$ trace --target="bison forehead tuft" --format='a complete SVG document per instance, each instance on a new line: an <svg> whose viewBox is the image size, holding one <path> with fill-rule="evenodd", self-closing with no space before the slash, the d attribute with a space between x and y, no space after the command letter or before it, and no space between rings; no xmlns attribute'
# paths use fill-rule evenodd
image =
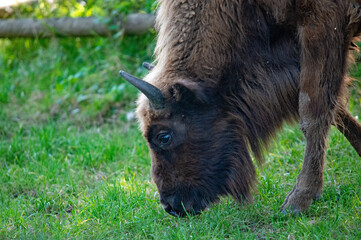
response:
<svg viewBox="0 0 361 240"><path fill-rule="evenodd" d="M161 109L157 110L152 108L148 99L142 94L141 94L138 99L138 106L136 111L136 115L140 125L140 130L142 131L143 135L147 132L147 130L152 123L152 122L163 119L167 119L171 116L171 112L169 108Z"/></svg>

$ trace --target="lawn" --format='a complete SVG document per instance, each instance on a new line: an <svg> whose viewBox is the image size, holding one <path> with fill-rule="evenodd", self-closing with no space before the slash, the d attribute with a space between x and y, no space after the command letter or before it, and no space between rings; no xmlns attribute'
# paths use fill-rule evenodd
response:
<svg viewBox="0 0 361 240"><path fill-rule="evenodd" d="M280 214L279 209L284 199L293 186L301 167L305 141L297 125L285 127L272 144L263 167L258 169L258 191L254 193L255 199L253 204L241 206L228 196L199 216L178 218L168 215L161 207L157 190L150 177L150 159L145 141L140 134L134 115L135 102L137 91L117 75L121 68L142 77L147 73L141 66L142 61L152 61L155 35L151 33L141 37L77 38L21 40L0 40L0 239L231 239L361 239L361 160L342 134L332 129L327 156L323 197L312 204L310 210L298 217ZM355 116L361 116L361 85L356 82L351 97L350 109ZM361 63L353 68L353 77L361 78Z"/></svg>

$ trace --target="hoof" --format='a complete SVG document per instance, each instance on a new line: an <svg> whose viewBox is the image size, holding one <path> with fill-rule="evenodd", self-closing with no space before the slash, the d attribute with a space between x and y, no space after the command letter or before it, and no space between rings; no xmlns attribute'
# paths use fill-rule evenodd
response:
<svg viewBox="0 0 361 240"><path fill-rule="evenodd" d="M316 199L318 195L317 195L313 197L306 191L301 191L294 187L294 189L289 193L281 207L281 212L285 212L290 211L292 212L294 216L300 215L300 214L308 209L311 203L312 199Z"/></svg>
<svg viewBox="0 0 361 240"><path fill-rule="evenodd" d="M280 213L282 214L280 215L290 215L291 212L292 216L293 217L298 217L302 215L302 212L296 209L287 208L285 209L281 209Z"/></svg>

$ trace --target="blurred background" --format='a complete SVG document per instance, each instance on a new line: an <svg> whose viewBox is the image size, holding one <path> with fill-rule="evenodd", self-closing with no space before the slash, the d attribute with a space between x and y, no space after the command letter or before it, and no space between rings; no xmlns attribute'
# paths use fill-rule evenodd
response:
<svg viewBox="0 0 361 240"><path fill-rule="evenodd" d="M98 37L96 33L93 37L58 37L55 29L53 35L48 38L40 38L41 34L26 39L12 38L4 38L0 40L1 50L0 56L1 80L0 101L2 105L11 106L10 110L2 106L1 113L7 120L7 124L1 124L0 133L4 136L11 124L23 124L30 121L38 123L44 121L68 121L83 125L101 123L120 120L133 108L132 102L136 95L137 91L121 80L118 74L120 68L141 76L147 72L140 66L143 61L152 61L155 35L153 29L139 36L127 36L124 32L124 28L115 24L115 19L125 19L129 13L151 13L155 7L153 1L138 0L122 1L99 0L89 1L27 1L26 4L4 7L13 1L0 1L0 15L3 19L13 18L24 21L18 24L28 24L32 26L27 20L35 19L60 18L70 17L75 21L81 17L96 16L96 20L90 18L90 22L97 21L110 31L108 36ZM18 30L20 35L22 30L17 27L14 31ZM11 21L5 23L8 27ZM15 123L10 119L16 119Z"/></svg>

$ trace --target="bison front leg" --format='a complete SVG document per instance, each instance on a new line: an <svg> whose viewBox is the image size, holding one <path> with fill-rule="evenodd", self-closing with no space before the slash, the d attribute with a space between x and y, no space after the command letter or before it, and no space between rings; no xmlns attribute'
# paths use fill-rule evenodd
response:
<svg viewBox="0 0 361 240"><path fill-rule="evenodd" d="M323 182L323 171L327 140L330 127L334 119L335 106L342 87L346 65L346 58L348 46L351 41L347 35L346 13L340 8L343 6L333 6L329 8L322 7L322 1L315 1L299 0L304 4L299 6L299 9L307 14L301 21L299 31L301 50L301 70L300 83L299 110L301 121L300 125L306 139L306 145L303 166L293 189L286 198L282 206L283 210L290 209L295 213L304 211L308 208L312 200L317 198L322 194ZM336 4L331 1L326 1L331 5ZM300 9L303 7L308 9Z"/></svg>

